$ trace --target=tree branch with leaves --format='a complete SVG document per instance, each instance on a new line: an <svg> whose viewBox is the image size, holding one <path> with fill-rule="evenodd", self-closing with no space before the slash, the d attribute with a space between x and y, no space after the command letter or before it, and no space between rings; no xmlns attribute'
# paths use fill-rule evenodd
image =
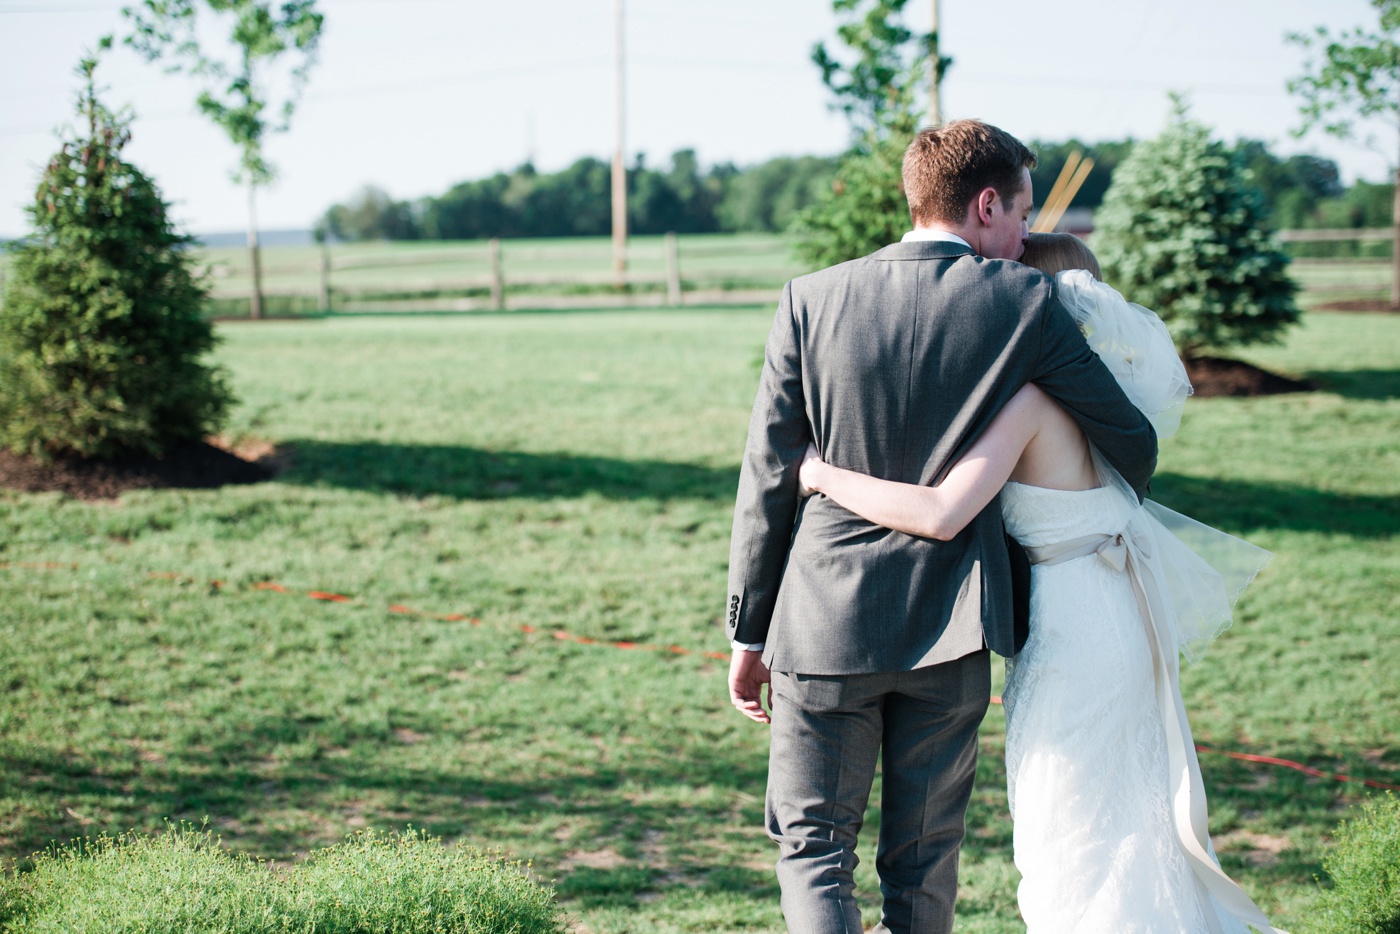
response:
<svg viewBox="0 0 1400 934"><path fill-rule="evenodd" d="M1374 136L1364 135L1364 127L1380 123L1395 135L1390 149L1384 150L1393 168L1392 175L1394 183L1391 305L1400 310L1400 0L1371 0L1379 18L1378 29L1357 28L1334 34L1325 27L1317 27L1311 34L1291 34L1288 40L1310 52L1304 74L1288 82L1289 91L1299 97L1302 122L1298 136L1316 128L1340 139L1355 140L1375 148Z"/></svg>
<svg viewBox="0 0 1400 934"><path fill-rule="evenodd" d="M815 264L828 265L861 256L897 240L910 224L902 188L901 169L903 153L918 127L919 93L934 43L931 36L913 33L901 20L907 0L833 0L833 9L841 19L836 35L847 48L838 59L823 42L814 47L812 57L833 97L832 108L845 114L851 125L853 146L842 159L831 189L801 215L797 222L803 236L797 248L804 258ZM952 60L940 58L937 66L942 73Z"/></svg>
<svg viewBox="0 0 1400 934"><path fill-rule="evenodd" d="M202 84L196 101L200 112L220 128L239 151L239 164L232 174L234 182L248 185L249 213L249 245L254 285L251 301L251 317L262 317L261 265L257 237L255 191L273 180L277 170L265 158L264 145L269 135L286 131L315 64L324 18L316 8L316 0L286 0L276 5L270 0L143 0L142 4L122 9L132 28L124 42L149 61L165 61L168 73L185 72ZM228 43L221 54L200 43L200 25L210 16L227 28Z"/></svg>

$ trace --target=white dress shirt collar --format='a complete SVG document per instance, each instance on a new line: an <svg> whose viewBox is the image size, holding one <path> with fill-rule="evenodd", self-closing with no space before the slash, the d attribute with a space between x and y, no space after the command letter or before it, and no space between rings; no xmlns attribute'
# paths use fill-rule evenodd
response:
<svg viewBox="0 0 1400 934"><path fill-rule="evenodd" d="M971 245L958 235L943 230L932 228L917 228L904 234L900 242L927 241L941 241L959 244L971 249Z"/></svg>

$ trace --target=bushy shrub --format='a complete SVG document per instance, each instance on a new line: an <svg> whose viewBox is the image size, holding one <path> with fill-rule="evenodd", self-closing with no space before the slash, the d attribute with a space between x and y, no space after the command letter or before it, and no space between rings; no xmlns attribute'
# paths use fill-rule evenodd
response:
<svg viewBox="0 0 1400 934"><path fill-rule="evenodd" d="M35 231L15 248L0 323L0 444L43 457L67 453L108 458L135 451L159 454L178 442L216 432L232 399L221 372L200 361L216 340L202 309L207 290L195 273L189 238L175 231L157 186L121 156L130 135L125 121L98 102L93 81L94 60L81 66L87 84L79 102L85 133L65 141L44 171L30 213Z"/></svg>
<svg viewBox="0 0 1400 934"><path fill-rule="evenodd" d="M1387 792L1384 797L1370 800L1363 807L1359 816L1343 824L1323 861L1324 868L1332 878L1333 888L1324 891L1316 910L1309 930L1318 934L1400 934L1400 799Z"/></svg>
<svg viewBox="0 0 1400 934"><path fill-rule="evenodd" d="M1117 170L1096 217L1093 243L1107 282L1132 300L1155 310L1165 322L1184 356L1246 344L1274 342L1300 316L1293 299L1297 288L1287 274L1288 259L1268 228L1267 211L1261 193L1250 185L1239 153L1210 138L1209 128L1189 119L1180 105L1167 128L1158 138L1138 143Z"/></svg>
<svg viewBox="0 0 1400 934"><path fill-rule="evenodd" d="M892 132L882 137L870 133L863 144L842 157L830 188L798 216L794 226L800 235L798 251L804 260L816 266L828 266L866 255L899 240L912 226L902 183L902 160L913 134L912 126L901 132Z"/></svg>
<svg viewBox="0 0 1400 934"><path fill-rule="evenodd" d="M183 934L362 934L562 934L563 926L551 890L528 879L518 865L472 851L446 848L437 840L412 830L400 835L365 832L315 854L307 861L275 875L266 864L227 854L209 832L182 825L155 836L132 834L77 843L37 856L33 870L4 881L0 893L0 931L28 934L135 934L139 932L179 932Z"/></svg>

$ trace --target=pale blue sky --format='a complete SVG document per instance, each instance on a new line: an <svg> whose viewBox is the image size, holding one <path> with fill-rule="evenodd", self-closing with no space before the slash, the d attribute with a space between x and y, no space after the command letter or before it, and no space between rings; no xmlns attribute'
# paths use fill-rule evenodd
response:
<svg viewBox="0 0 1400 934"><path fill-rule="evenodd" d="M330 204L373 182L401 199L439 193L455 182L514 167L531 154L541 169L556 170L582 155L608 156L612 146L612 0L321 0L327 19L321 59L291 131L267 147L281 177L260 199L260 222L265 229L306 227ZM1283 83L1300 69L1302 52L1284 43L1284 34L1323 23L1340 28L1375 22L1368 0L1060 0L942 0L943 43L956 62L945 83L944 114L985 118L1026 139L1109 139L1154 135L1165 121L1168 90L1188 91L1196 115L1229 139L1244 135L1273 141L1281 152L1312 151L1337 160L1349 177L1383 178L1387 160L1375 153L1317 135L1298 142L1287 135L1298 119ZM814 42L832 36L835 22L828 0L626 0L629 58L628 149L659 165L677 148L694 147L704 163L731 160L744 165L779 154L834 153L846 142L846 124L826 109L827 97L808 55ZM121 0L0 0L0 236L16 236L28 226L22 211L55 144L52 128L70 117L75 65L84 47L120 25ZM227 179L236 154L221 135L193 112L193 86L120 50L102 70L111 104L131 103L139 114L128 156L160 182L180 221L196 232L242 229L245 198ZM910 0L911 24L926 29L931 1Z"/></svg>

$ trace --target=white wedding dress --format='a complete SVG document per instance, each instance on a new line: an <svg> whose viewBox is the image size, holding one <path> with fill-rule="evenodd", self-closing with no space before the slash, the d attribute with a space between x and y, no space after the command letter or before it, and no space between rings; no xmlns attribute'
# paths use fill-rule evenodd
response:
<svg viewBox="0 0 1400 934"><path fill-rule="evenodd" d="M1018 903L1030 934L1209 934L1197 881L1181 850L1173 820L1167 743L1154 685L1154 658L1128 573L1093 553L1063 563L1032 567L1030 636L1022 652L1008 662L1005 693L1007 782L1014 825L1014 861L1022 876ZM1007 531L1025 546L1047 546L1096 534L1113 535L1125 527L1139 504L1112 487L1072 492L1008 483L1000 496ZM1244 932L1244 924L1227 917L1220 931Z"/></svg>
<svg viewBox="0 0 1400 934"><path fill-rule="evenodd" d="M1231 604L1268 559L1266 552L1137 497L1113 470L1096 457L1102 487L1083 491L1056 490L1009 482L999 496L1006 530L1028 550L1033 561L1029 637L1022 651L1008 662L1005 692L1007 777L1022 917L1030 934L1242 934L1247 923L1265 932L1275 932L1254 903L1219 868L1206 831L1205 796L1178 682L1178 652L1196 660L1230 619ZM1080 270L1058 276L1060 297L1127 393L1165 438L1175 430L1189 385L1162 321Z"/></svg>

